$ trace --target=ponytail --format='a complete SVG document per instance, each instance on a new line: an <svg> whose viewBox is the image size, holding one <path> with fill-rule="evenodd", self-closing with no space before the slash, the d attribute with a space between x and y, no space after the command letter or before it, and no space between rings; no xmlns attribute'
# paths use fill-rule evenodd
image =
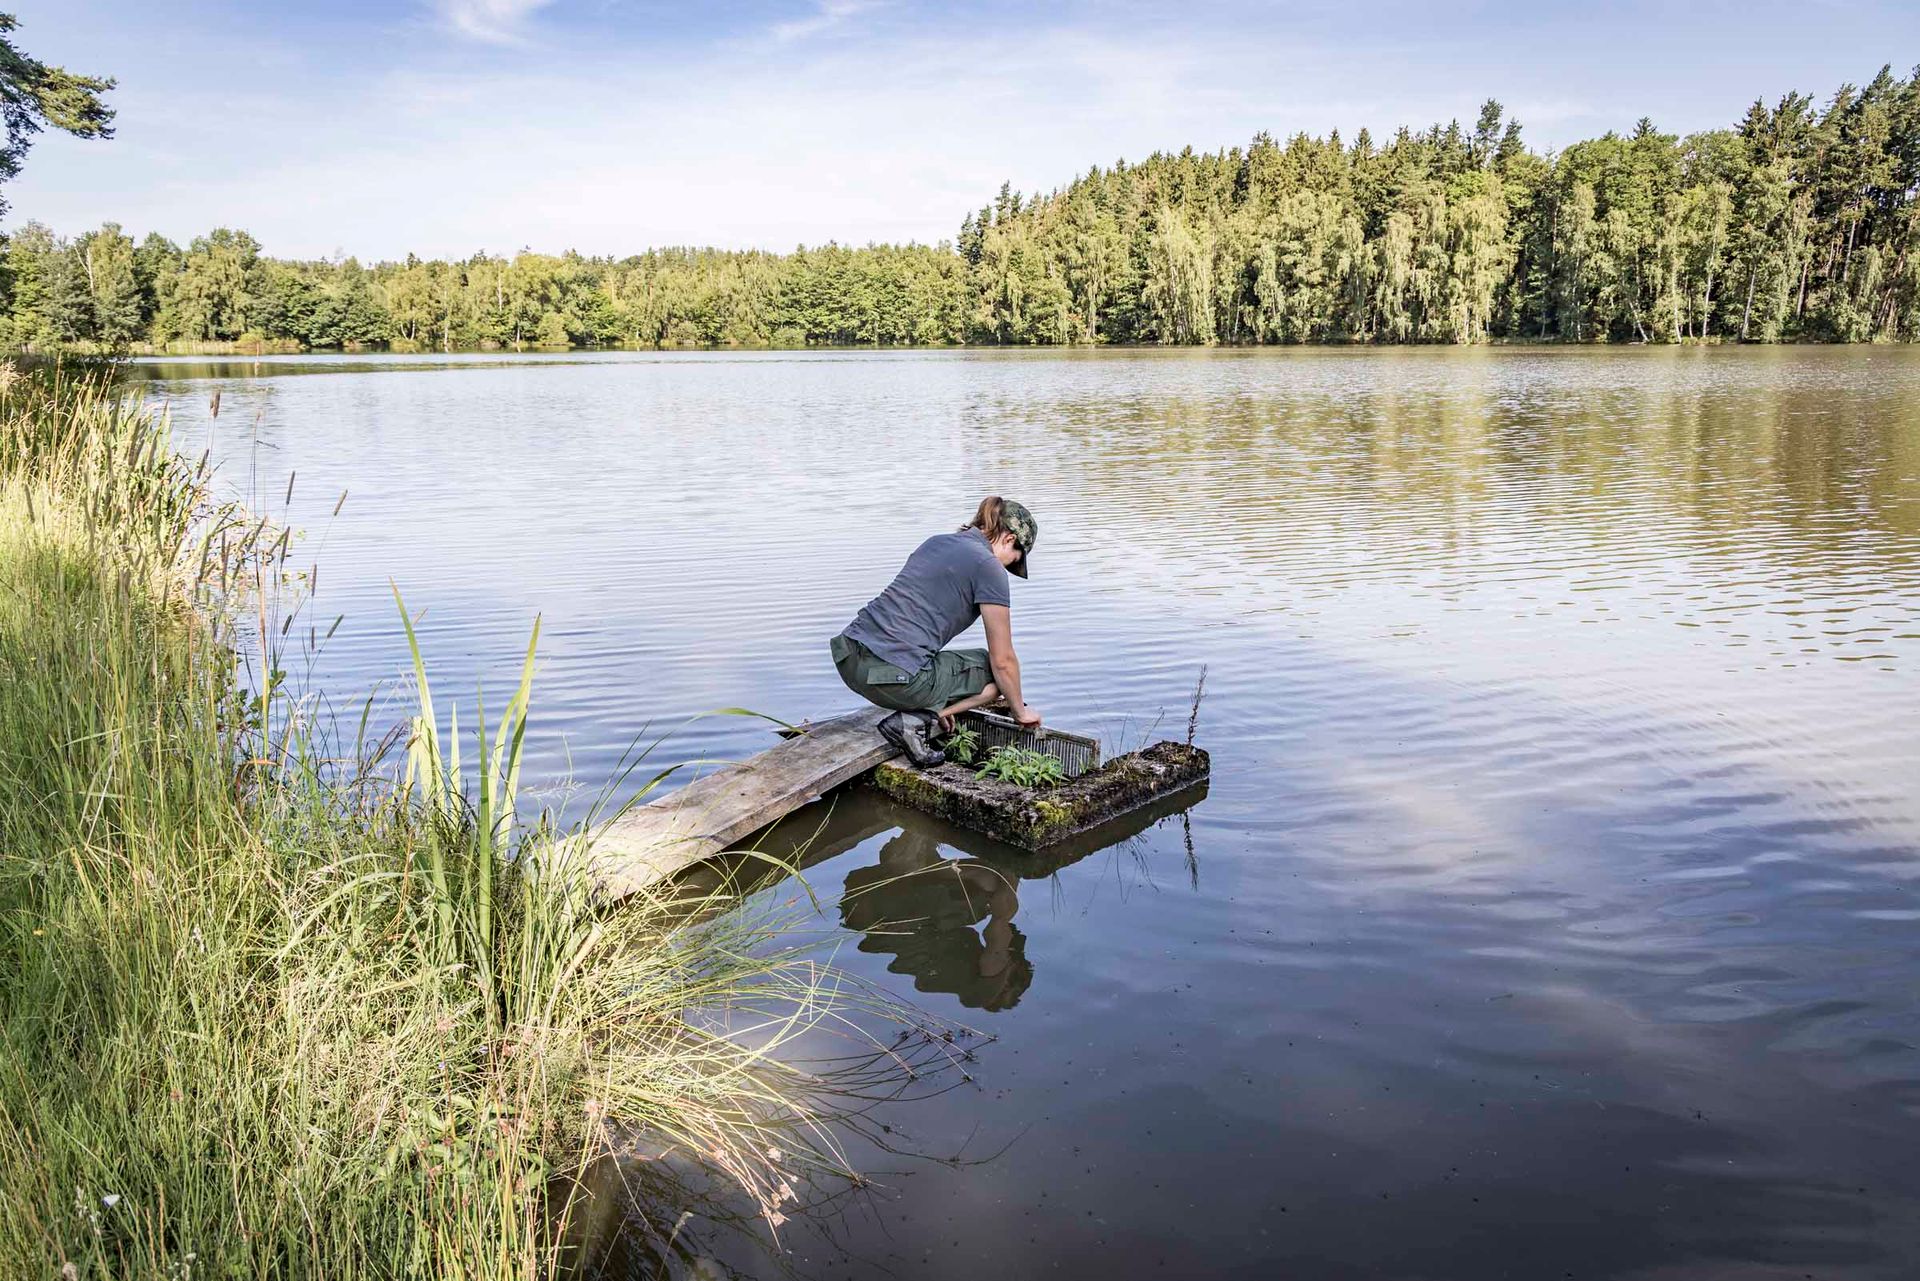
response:
<svg viewBox="0 0 1920 1281"><path fill-rule="evenodd" d="M1009 532L1002 523L1003 499L999 496L989 496L982 501L971 521L962 527L962 532L969 529L978 529L990 545L1002 533Z"/></svg>

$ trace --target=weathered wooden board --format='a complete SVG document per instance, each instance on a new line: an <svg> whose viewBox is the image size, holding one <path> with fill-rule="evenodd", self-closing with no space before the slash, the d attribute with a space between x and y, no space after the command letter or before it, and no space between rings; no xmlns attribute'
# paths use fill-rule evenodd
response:
<svg viewBox="0 0 1920 1281"><path fill-rule="evenodd" d="M821 722L746 761L720 767L657 802L631 810L594 833L591 856L595 879L602 893L617 899L631 895L717 854L759 828L899 754L875 729L887 711L872 707Z"/></svg>

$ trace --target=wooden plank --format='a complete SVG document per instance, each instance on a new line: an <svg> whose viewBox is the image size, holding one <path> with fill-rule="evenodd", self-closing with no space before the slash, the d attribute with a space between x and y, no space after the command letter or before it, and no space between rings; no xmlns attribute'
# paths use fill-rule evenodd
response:
<svg viewBox="0 0 1920 1281"><path fill-rule="evenodd" d="M657 802L634 809L602 827L593 838L591 856L595 879L602 893L617 899L638 892L725 850L749 834L841 784L900 754L876 732L877 723L890 713L875 707L829 719L747 760L719 768Z"/></svg>

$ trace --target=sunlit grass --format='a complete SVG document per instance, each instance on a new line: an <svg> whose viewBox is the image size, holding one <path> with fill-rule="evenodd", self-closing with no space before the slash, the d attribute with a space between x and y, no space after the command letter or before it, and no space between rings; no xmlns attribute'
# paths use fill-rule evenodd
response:
<svg viewBox="0 0 1920 1281"><path fill-rule="evenodd" d="M662 901L608 910L591 891L584 834L516 807L538 632L511 700L495 715L441 731L425 661L414 647L419 706L397 761L367 749L330 757L274 674L286 538L262 520L210 501L205 467L170 451L165 426L83 377L7 375L0 393L0 1262L4 1276L536 1277L567 1265L557 1237L580 1168L634 1134L726 1174L769 1225L778 1223L795 1182L843 1164L819 1116L822 1082L782 1060L793 1038L871 998L849 989L761 918ZM260 664L255 680L241 681L236 652Z"/></svg>

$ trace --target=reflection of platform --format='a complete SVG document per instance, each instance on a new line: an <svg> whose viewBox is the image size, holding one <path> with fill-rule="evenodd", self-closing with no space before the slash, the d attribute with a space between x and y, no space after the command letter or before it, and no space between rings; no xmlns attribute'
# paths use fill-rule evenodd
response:
<svg viewBox="0 0 1920 1281"><path fill-rule="evenodd" d="M858 935L859 952L885 956L888 972L911 977L916 992L948 994L970 1010L993 1012L1014 1008L1036 978L1026 936L1015 923L1021 882L1048 878L1091 854L1128 840L1205 799L1209 785L1204 778L1039 851L1021 849L900 804L872 788L849 788L801 810L749 838L747 849L730 852L679 875L671 887L695 918L726 911L740 899L888 835L869 859L847 869L838 905L842 924ZM1186 858L1191 869L1195 857L1189 837Z"/></svg>
<svg viewBox="0 0 1920 1281"><path fill-rule="evenodd" d="M1100 767L1051 788L1034 789L983 776L970 767L949 763L922 771L898 761L880 765L871 776L876 788L898 801L1024 849L1043 850L1095 828L1116 817L1191 786L1209 776L1210 761L1205 750L1179 743L1159 742L1140 751L1116 757Z"/></svg>
<svg viewBox="0 0 1920 1281"><path fill-rule="evenodd" d="M738 848L684 872L673 882L678 896L712 911L717 897L742 897L850 851L875 836L913 826L945 848L987 862L1018 879L1044 879L1094 853L1140 834L1155 823L1190 808L1206 798L1209 784L1203 779L1039 851L1023 849L904 806L869 788L846 788L746 838Z"/></svg>

